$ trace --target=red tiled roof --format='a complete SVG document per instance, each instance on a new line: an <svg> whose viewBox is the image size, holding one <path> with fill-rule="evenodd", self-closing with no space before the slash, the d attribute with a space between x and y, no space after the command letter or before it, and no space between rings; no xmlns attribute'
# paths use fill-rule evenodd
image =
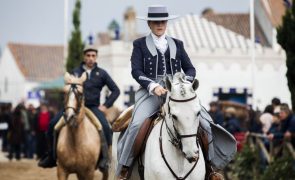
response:
<svg viewBox="0 0 295 180"><path fill-rule="evenodd" d="M24 76L27 80L38 81L47 81L55 79L63 75L64 73L64 65L63 50L63 46L47 45L33 45L29 44L9 43L8 46L20 70Z"/></svg>
<svg viewBox="0 0 295 180"><path fill-rule="evenodd" d="M223 27L239 34L249 39L250 39L250 19L249 14L243 13L226 13L222 14L216 13L208 13L203 15L203 17L207 19L207 20L215 23L218 25L223 26ZM255 24L255 35L257 41L258 39L262 46L270 46L270 45L267 41L260 26L256 21Z"/></svg>
<svg viewBox="0 0 295 180"><path fill-rule="evenodd" d="M268 17L271 21L274 27L277 27L282 24L282 18L284 15L286 11L286 5L284 4L284 0L260 0L261 3L267 13ZM291 3L291 0L288 1Z"/></svg>

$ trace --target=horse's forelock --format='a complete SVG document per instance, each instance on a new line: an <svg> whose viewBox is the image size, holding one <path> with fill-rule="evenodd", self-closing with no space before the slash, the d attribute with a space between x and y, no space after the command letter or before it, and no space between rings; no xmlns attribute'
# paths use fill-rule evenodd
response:
<svg viewBox="0 0 295 180"><path fill-rule="evenodd" d="M173 82L176 83L181 83L185 82L185 74L180 72L176 73L173 77Z"/></svg>
<svg viewBox="0 0 295 180"><path fill-rule="evenodd" d="M180 98L188 98L195 94L195 92L192 88L191 83L187 81L183 82L179 82L175 83L172 84L172 89L171 96L177 98L177 97Z"/></svg>

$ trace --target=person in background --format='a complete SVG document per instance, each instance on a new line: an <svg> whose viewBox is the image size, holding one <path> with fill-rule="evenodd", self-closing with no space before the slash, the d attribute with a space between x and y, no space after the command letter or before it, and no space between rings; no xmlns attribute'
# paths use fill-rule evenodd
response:
<svg viewBox="0 0 295 180"><path fill-rule="evenodd" d="M223 126L224 122L224 117L222 112L219 107L218 102L214 101L213 101L209 103L210 107L209 113L213 120L215 124L220 124L218 125Z"/></svg>
<svg viewBox="0 0 295 180"><path fill-rule="evenodd" d="M273 140L282 139L290 140L292 138L292 134L294 134L295 132L295 117L292 113L287 104L283 103L280 106L280 111L279 115L280 123L279 131L270 133L268 135L269 140Z"/></svg>
<svg viewBox="0 0 295 180"><path fill-rule="evenodd" d="M276 108L280 108L280 106L281 102L279 98L275 97L271 100L271 106L272 104L274 111Z"/></svg>
<svg viewBox="0 0 295 180"><path fill-rule="evenodd" d="M11 123L12 119L12 109L11 104L7 104L2 107L2 113L0 122L3 126L3 129L1 133L2 139L2 150L3 152L7 152L8 151L8 147L9 145L7 135L8 137L9 124Z"/></svg>
<svg viewBox="0 0 295 180"><path fill-rule="evenodd" d="M47 149L48 143L47 145L46 133L48 130L50 120L52 117L51 113L48 110L48 106L45 104L41 104L40 107L40 109L37 115L37 119L36 136L36 148L37 158L39 159L43 157L44 156Z"/></svg>
<svg viewBox="0 0 295 180"><path fill-rule="evenodd" d="M31 104L29 104L27 111L29 126L29 128L27 132L26 141L26 157L30 159L32 159L34 155L36 147L36 125L35 127L37 117L37 113L35 107Z"/></svg>
<svg viewBox="0 0 295 180"><path fill-rule="evenodd" d="M224 128L233 135L236 133L240 132L242 131L241 127L240 122L236 117L236 112L235 108L231 107L228 107L225 111L225 121Z"/></svg>
<svg viewBox="0 0 295 180"><path fill-rule="evenodd" d="M268 105L268 107L267 105L264 111L259 118L260 122L262 126L262 130L261 128L263 134L267 134L267 133L269 130L272 124L273 118L273 107L272 105Z"/></svg>
<svg viewBox="0 0 295 180"><path fill-rule="evenodd" d="M280 116L279 118L280 111L274 111L273 117L272 118L272 122L271 126L266 134L268 136L270 134L276 134L280 132ZM265 138L265 143L268 148L269 148L269 143L270 139L273 141L274 146L276 146L280 144L281 142L281 140L272 138L268 138L266 140Z"/></svg>
<svg viewBox="0 0 295 180"><path fill-rule="evenodd" d="M9 149L9 153L8 157L10 161L11 160L15 157L18 160L22 159L21 158L21 146L24 141L24 126L22 118L23 118L22 113L22 108L19 104L15 109L12 116L12 120L9 124L8 135Z"/></svg>
<svg viewBox="0 0 295 180"><path fill-rule="evenodd" d="M251 107L253 106L249 106L249 111L248 109L249 114L247 126L247 128L249 131L250 132L258 133L262 133L262 125L259 119L260 115L261 117L261 112L259 111L253 111L255 110Z"/></svg>

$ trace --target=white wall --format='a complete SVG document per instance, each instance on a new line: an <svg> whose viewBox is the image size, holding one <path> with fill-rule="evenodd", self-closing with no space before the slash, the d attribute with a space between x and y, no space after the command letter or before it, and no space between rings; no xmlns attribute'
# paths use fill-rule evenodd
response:
<svg viewBox="0 0 295 180"><path fill-rule="evenodd" d="M208 107L208 105L211 100L215 100L213 96L214 89L221 88L231 88L242 89L246 88L252 91L252 74L251 59L249 55L242 55L238 56L231 54L225 55L227 56L222 55L219 57L201 57L196 54L193 59L193 63L197 70L197 74L196 78L200 80L199 95L205 107ZM284 55L278 54L272 52L269 54L261 54L256 57L256 62L254 94L255 102L254 106L258 106L262 111L266 105L268 105L273 97L279 97L284 102L291 104L290 99L290 93L287 86L287 80L285 76L286 70Z"/></svg>
<svg viewBox="0 0 295 180"><path fill-rule="evenodd" d="M0 85L1 83L0 89L1 93L0 96L0 100L3 101L7 101L13 103L13 105L16 105L21 99L25 98L25 80L16 63L8 47L6 47L2 56L2 58L0 64ZM7 79L7 86L5 91L5 89L5 79Z"/></svg>
<svg viewBox="0 0 295 180"><path fill-rule="evenodd" d="M13 106L17 105L20 101L25 100L26 100L27 94L28 91L37 86L37 83L33 82L29 82L25 79L16 62L8 47L6 47L3 53L2 58L0 62L0 101L10 102L14 105ZM5 89L5 81L7 81L7 86Z"/></svg>
<svg viewBox="0 0 295 180"><path fill-rule="evenodd" d="M105 69L109 73L120 89L121 90L121 94L118 99L115 103L116 106L122 109L124 109L124 102L126 101L126 97L124 94L125 88L132 85L136 87L138 87L139 86L136 81L132 78L131 73L131 66L130 59L132 51L132 43L126 43L122 41L112 41L112 43L111 44L107 46L103 46L99 48L98 66L99 66Z"/></svg>

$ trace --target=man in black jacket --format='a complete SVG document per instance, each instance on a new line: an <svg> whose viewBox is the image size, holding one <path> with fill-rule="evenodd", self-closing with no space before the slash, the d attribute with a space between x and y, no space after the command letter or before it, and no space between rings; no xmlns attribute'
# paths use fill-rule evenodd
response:
<svg viewBox="0 0 295 180"><path fill-rule="evenodd" d="M103 127L103 133L109 147L112 143L112 132L108 123L104 115L104 113L107 109L113 105L114 101L119 97L120 91L116 84L105 70L97 66L96 62L98 50L93 46L89 45L84 48L84 61L78 67L73 70L72 74L79 77L85 72L87 73L87 79L83 85L84 88L85 106L91 110L96 116L100 121ZM38 166L46 168L53 167L57 164L53 156L53 151L52 147L53 141L53 135L54 127L58 120L62 117L64 110L62 110L52 119L50 123L48 132L48 136L50 147L48 154L48 156L44 158L39 162ZM100 104L100 95L102 88L106 85L111 92L104 104Z"/></svg>

